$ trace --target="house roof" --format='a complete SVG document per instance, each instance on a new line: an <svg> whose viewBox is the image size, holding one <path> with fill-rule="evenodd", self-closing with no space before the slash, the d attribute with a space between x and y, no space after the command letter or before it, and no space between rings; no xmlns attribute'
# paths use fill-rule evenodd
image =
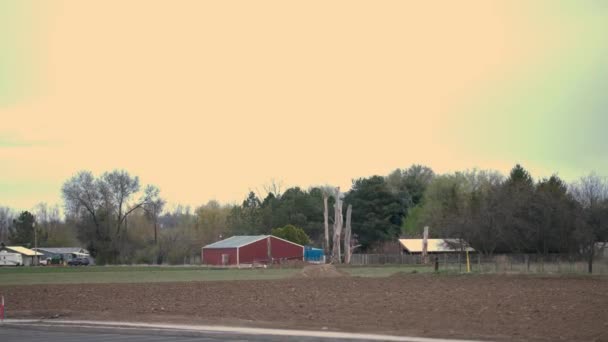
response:
<svg viewBox="0 0 608 342"><path fill-rule="evenodd" d="M460 244L460 239L427 239L427 252L458 252L460 248L456 247ZM411 253L421 253L422 249L423 239L398 239L403 248L407 250ZM465 249L471 252L475 250L467 245L465 241Z"/></svg>
<svg viewBox="0 0 608 342"><path fill-rule="evenodd" d="M21 254L27 256L42 256L43 254L27 248L19 246L5 246L5 248Z"/></svg>
<svg viewBox="0 0 608 342"><path fill-rule="evenodd" d="M78 247L42 247L37 249L37 250L54 254L88 254L88 253L85 249Z"/></svg>
<svg viewBox="0 0 608 342"><path fill-rule="evenodd" d="M246 235L244 236L234 236L205 246L202 248L236 248L247 245L254 242L267 238L270 235Z"/></svg>

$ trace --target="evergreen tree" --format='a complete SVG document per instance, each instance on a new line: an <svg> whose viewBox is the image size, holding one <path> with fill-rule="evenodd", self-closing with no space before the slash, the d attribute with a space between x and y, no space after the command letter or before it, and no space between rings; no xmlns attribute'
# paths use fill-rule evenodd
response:
<svg viewBox="0 0 608 342"><path fill-rule="evenodd" d="M10 234L9 239L12 244L17 245L25 245L29 246L33 245L34 241L34 229L36 221L35 217L28 211L23 211L13 222L12 226L10 230Z"/></svg>

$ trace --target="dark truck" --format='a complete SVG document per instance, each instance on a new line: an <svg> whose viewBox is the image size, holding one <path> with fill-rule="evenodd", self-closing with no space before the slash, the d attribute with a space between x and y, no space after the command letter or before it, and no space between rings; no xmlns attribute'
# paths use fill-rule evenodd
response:
<svg viewBox="0 0 608 342"><path fill-rule="evenodd" d="M69 260L67 264L70 266L88 266L89 264L89 259L87 258L76 258Z"/></svg>

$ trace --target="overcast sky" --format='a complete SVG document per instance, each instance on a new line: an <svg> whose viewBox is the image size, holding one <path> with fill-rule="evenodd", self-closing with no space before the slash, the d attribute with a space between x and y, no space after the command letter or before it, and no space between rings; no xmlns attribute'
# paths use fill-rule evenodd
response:
<svg viewBox="0 0 608 342"><path fill-rule="evenodd" d="M2 1L0 9L0 205L27 210L40 201L61 204L60 185L78 170L87 169L97 174L120 167L159 187L169 202L199 205L213 198L224 202L240 202L251 188L259 187L273 179L282 180L285 186L331 184L349 188L352 178L381 174L416 163L426 164L441 173L476 167L496 169L506 173L518 161L539 178L557 172L568 181L594 170L608 175L608 57L608 3L604 1L293 1L70 1Z"/></svg>

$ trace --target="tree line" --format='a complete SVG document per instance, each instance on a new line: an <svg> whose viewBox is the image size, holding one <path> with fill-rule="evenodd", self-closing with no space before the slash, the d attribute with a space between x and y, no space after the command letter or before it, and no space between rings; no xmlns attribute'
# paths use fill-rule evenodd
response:
<svg viewBox="0 0 608 342"><path fill-rule="evenodd" d="M586 256L592 262L597 243L608 241L608 181L593 173L569 184L556 175L535 181L526 169L517 164L506 177L496 171L472 170L436 175L430 167L415 165L405 169L398 169L385 176L377 175L353 180L352 187L342 196L343 207L352 206L352 243L361 252L380 250L383 244L399 237L420 237L424 226L429 226L433 237L461 239L481 253L487 254L515 252L540 254L559 253ZM325 240L325 203L332 209L335 202L335 187L326 185L305 189L296 186L282 190L280 184L274 183L265 188L265 193L250 191L240 205L228 205L213 201L194 208L178 205L169 209L158 188L152 185L142 186L138 178L123 170L113 170L97 177L88 171L82 171L66 181L62 188L65 216L60 218L58 209L41 204L30 217L24 213L17 215L6 207L0 208L0 240L27 245L32 243L33 222L37 222L39 246L82 245L94 255L99 263L181 263L200 254L201 246L234 235L277 234L292 236L328 250L333 242ZM334 217L329 215L328 224L333 225Z"/></svg>
<svg viewBox="0 0 608 342"><path fill-rule="evenodd" d="M413 208L404 225L405 234L417 235L421 226L430 225L435 236L455 238L465 241L479 252L488 255L496 253L535 253L542 256L551 253L586 256L591 271L595 252L608 241L608 183L606 179L593 173L569 185L556 175L536 181L522 166L516 165L506 178L497 172L476 170L445 175L435 177L426 190L421 205Z"/></svg>

